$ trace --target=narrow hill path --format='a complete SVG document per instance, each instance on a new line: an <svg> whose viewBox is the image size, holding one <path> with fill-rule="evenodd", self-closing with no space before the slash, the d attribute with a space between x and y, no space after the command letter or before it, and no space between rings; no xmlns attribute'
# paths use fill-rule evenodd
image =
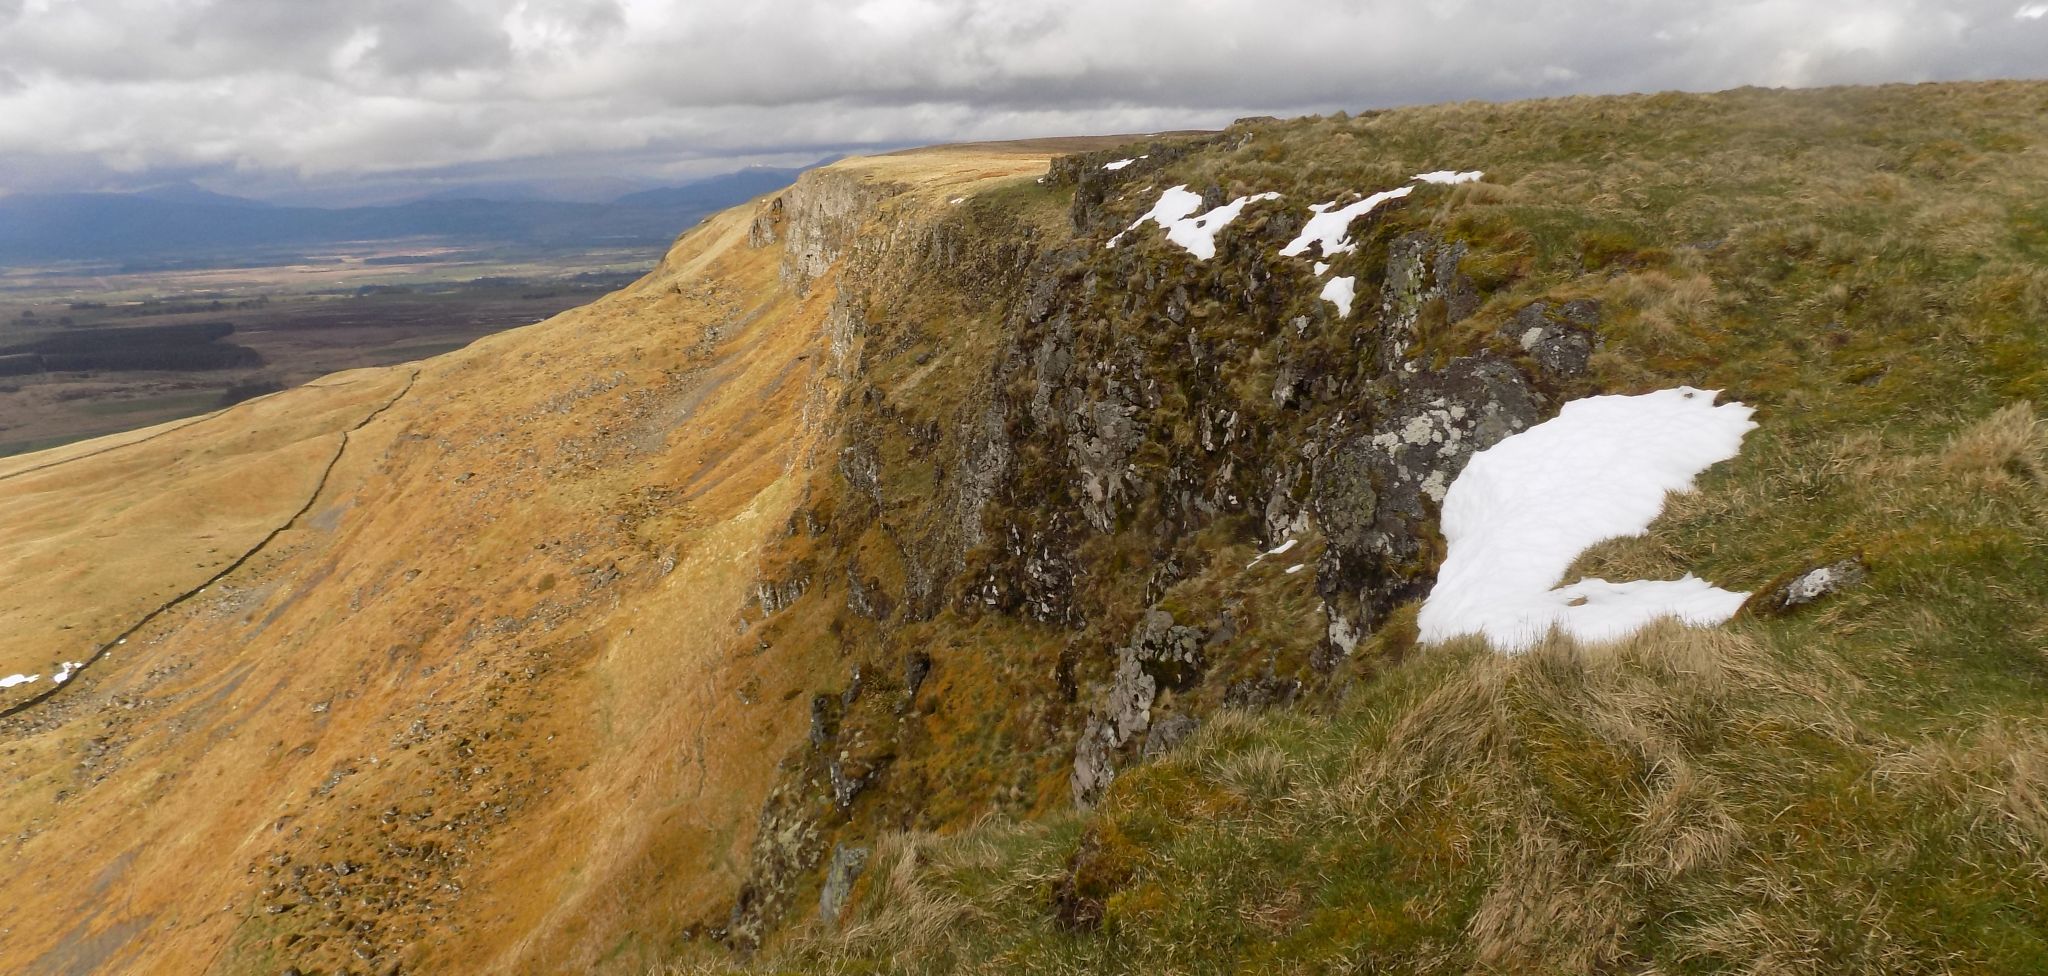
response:
<svg viewBox="0 0 2048 976"><path fill-rule="evenodd" d="M324 492L330 477L346 452L351 437L397 404L409 394L421 372L416 365L399 391L342 433L337 446L304 503L289 517L221 570L195 586L173 597L147 613L123 631L99 645L88 658L71 671L69 679L61 683L53 683L41 692L0 710L0 720L11 718L49 701L65 690L78 684L85 672L112 650L156 620L231 575L260 553L279 536L293 527L309 513ZM143 442L172 431L167 430L155 435L30 470L38 470ZM229 412L224 410L173 429L177 430Z"/></svg>

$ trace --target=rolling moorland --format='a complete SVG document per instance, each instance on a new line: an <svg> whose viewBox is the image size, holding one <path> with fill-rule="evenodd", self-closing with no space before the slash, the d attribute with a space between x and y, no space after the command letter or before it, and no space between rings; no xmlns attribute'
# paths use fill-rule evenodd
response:
<svg viewBox="0 0 2048 976"><path fill-rule="evenodd" d="M397 254L326 265L92 275L45 272L11 288L0 275L0 457L189 417L347 369L387 365L454 350L483 335L534 322L601 296L643 275L655 255L641 249L533 256L510 264L476 260L475 256Z"/></svg>
<svg viewBox="0 0 2048 976"><path fill-rule="evenodd" d="M2048 959L2048 423L2048 83L2015 82L1474 103L1294 120L1244 120L1219 133L957 146L842 161L687 231L644 279L587 305L419 362L338 374L188 421L0 460L0 671L37 678L0 689L0 971L29 973L878 972L2039 973ZM1425 644L1417 612L1444 559L1440 491L1481 450L1587 396L1685 385L1754 407L1757 427L1641 534L1585 550L1566 578L1703 579L1757 595L1724 627L1660 625L1606 645L1554 635L1511 657L1472 637ZM1383 194L1316 254L1284 254L1321 213ZM1180 186L1206 226L1144 223Z"/></svg>
<svg viewBox="0 0 2048 976"><path fill-rule="evenodd" d="M674 186L638 190L599 204L525 198L517 184L457 190L404 204L331 209L281 206L209 192L186 183L130 193L23 194L0 197L0 457L189 417L342 370L404 362L451 350L485 334L535 322L601 296L645 273L680 229L735 203L787 185L801 170L754 168Z"/></svg>

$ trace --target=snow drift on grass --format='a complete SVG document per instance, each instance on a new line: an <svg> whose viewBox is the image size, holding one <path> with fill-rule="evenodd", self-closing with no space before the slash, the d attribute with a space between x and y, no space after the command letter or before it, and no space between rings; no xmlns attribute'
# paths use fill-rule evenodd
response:
<svg viewBox="0 0 2048 976"><path fill-rule="evenodd" d="M59 670L52 678L54 684L62 684L68 681L84 665L80 662L63 662Z"/></svg>
<svg viewBox="0 0 2048 976"><path fill-rule="evenodd" d="M1443 170L1419 174L1414 177L1414 181L1443 185L1454 185L1462 183L1478 181L1484 175L1482 171L1459 171Z"/></svg>
<svg viewBox="0 0 2048 976"><path fill-rule="evenodd" d="M1341 276L1332 279L1327 283L1320 294L1321 298L1337 306L1339 318L1349 317L1355 294L1355 277Z"/></svg>
<svg viewBox="0 0 2048 976"><path fill-rule="evenodd" d="M1321 257L1328 258L1355 250L1357 244L1349 238L1348 229L1352 221L1388 201L1406 196L1414 189L1412 185L1373 194L1342 208L1336 208L1335 202L1313 205L1310 209L1314 214L1296 238L1280 251L1281 256L1298 256L1304 254L1311 244L1318 245Z"/></svg>
<svg viewBox="0 0 2048 976"><path fill-rule="evenodd" d="M1245 206L1253 202L1279 198L1279 193L1271 192L1241 197L1198 216L1192 216L1202 201L1200 195L1188 190L1184 184L1164 190L1153 208L1107 242L1105 247L1117 247L1123 236L1148 222L1156 223L1167 231L1168 240L1180 246L1198 259L1205 260L1215 255L1215 236L1238 217Z"/></svg>
<svg viewBox="0 0 2048 976"><path fill-rule="evenodd" d="M1278 546L1270 550L1263 551L1257 555L1246 565L1246 570L1254 567L1267 556L1285 554L1297 545L1298 540L1290 537L1286 539Z"/></svg>
<svg viewBox="0 0 2048 976"><path fill-rule="evenodd" d="M1148 154L1136 157L1117 160L1103 165L1103 169L1109 171L1118 171L1132 164L1138 160L1149 158Z"/></svg>
<svg viewBox="0 0 2048 976"><path fill-rule="evenodd" d="M1388 201L1404 197L1414 190L1413 182L1447 185L1476 181L1483 176L1483 171L1464 171L1443 170L1417 174L1409 185L1371 195L1337 210L1335 201L1310 206L1313 215L1298 236L1279 252L1283 256L1298 256L1305 253L1311 244L1318 245L1320 257L1329 258L1356 250L1356 242L1349 237L1349 226L1357 217L1365 215ZM1328 264L1318 261L1315 273L1319 276L1327 270Z"/></svg>
<svg viewBox="0 0 2048 976"><path fill-rule="evenodd" d="M1188 218L1202 203L1200 195L1188 190L1185 185L1177 185L1163 191L1151 209L1139 217L1123 231L1111 238L1104 247L1114 247L1120 243L1122 237L1149 221L1169 229L1175 224Z"/></svg>
<svg viewBox="0 0 2048 976"><path fill-rule="evenodd" d="M0 678L0 689L10 688L17 685L35 682L41 678L40 674L34 675L16 674Z"/></svg>
<svg viewBox="0 0 2048 976"><path fill-rule="evenodd" d="M1689 574L1680 580L1613 583L1591 578L1556 587L1580 552L1603 540L1642 534L1661 512L1667 492L1689 490L1697 473L1738 453L1753 411L1742 403L1713 404L1718 392L1683 387L1636 396L1596 396L1567 403L1558 416L1477 453L1448 489L1441 517L1449 554L1417 618L1422 639L1433 643L1476 632L1509 654L1528 649L1555 628L1579 640L1597 641L1621 638L1660 618L1673 617L1698 626L1723 623L1739 609L1748 594L1725 591Z"/></svg>

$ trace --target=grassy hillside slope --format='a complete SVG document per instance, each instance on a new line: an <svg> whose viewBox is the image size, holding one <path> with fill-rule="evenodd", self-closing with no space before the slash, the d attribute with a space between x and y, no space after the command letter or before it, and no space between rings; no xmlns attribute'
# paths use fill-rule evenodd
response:
<svg viewBox="0 0 2048 976"><path fill-rule="evenodd" d="M2048 963L2048 434L2035 408L2048 393L2048 83L1997 83L1457 105L1295 121L1246 120L1221 133L946 148L841 162L690 231L649 278L588 308L407 368L285 394L154 436L80 445L0 465L0 539L28 555L4 582L36 600L0 601L0 670L41 667L140 618L135 635L48 700L0 699L1 821L0 970L30 972L970 972L2033 973ZM1756 407L1760 428L1644 535L1591 549L1574 572L1768 590L1814 565L1857 559L1867 578L1812 607L1504 658L1473 642L1418 647L1414 613L1443 555L1434 494L1477 449L1592 393L1711 388ZM1459 186L1428 184L1358 220L1327 274L1280 252L1311 212L1448 168L1486 174ZM1254 194L1203 261L1147 226L1105 245L1176 184L1215 207ZM186 531L142 507L154 469L171 485L246 491L245 524ZM1357 279L1351 314L1318 297L1329 274ZM74 587L39 575L106 561ZM94 538L102 511L134 531Z"/></svg>
<svg viewBox="0 0 2048 976"><path fill-rule="evenodd" d="M781 283L783 251L751 237L750 207L694 227L646 280L595 304L415 365L345 374L188 422L5 460L0 487L0 674L40 673L41 680L0 691L0 905L0 971L15 973L548 972L600 964L635 969L666 954L670 935L729 901L776 758L804 733L803 700L822 647L763 657L744 624L764 547L780 536L829 443L843 376L830 353L827 290L808 300ZM893 168L954 193L987 179L1043 172L1044 151L995 149L897 161ZM61 688L51 678L61 661L93 661Z"/></svg>
<svg viewBox="0 0 2048 976"><path fill-rule="evenodd" d="M2048 86L2029 82L1452 106L1288 122L1248 122L1184 152L1172 146L1122 148L1067 164L1051 185L991 192L968 202L1027 214L1067 209L1081 245L1055 260L1068 293L1086 295L1068 326L1095 383L1166 391L1134 404L1141 439L1110 532L1079 532L1072 607L1059 628L978 612L983 586L925 619L901 611L867 667L928 647L935 682L884 759L902 790L882 785L827 822L867 869L839 874L824 915L774 938L743 970L833 972L2033 973L2048 967ZM1615 580L1693 573L1741 590L1766 587L1814 564L1859 557L1870 576L1838 597L1791 615L1747 614L1725 629L1660 628L1613 648L1552 642L1525 656L1412 644L1413 597L1401 596L1351 653L1330 656L1313 576L1250 559L1280 540L1240 473L1188 473L1227 411L1237 431L1280 431L1300 412L1369 424L1394 393L1349 383L1286 400L1274 391L1292 362L1342 369L1395 354L1425 373L1489 351L1513 359L1554 411L1557 401L1686 382L1757 406L1761 428L1645 536L1587 553L1578 569ZM1186 715L1202 726L1150 761L1131 754L1093 810L1067 802L1067 763L1141 608L1210 625L1206 676L1153 700L1159 714ZM1306 204L1400 185L1414 172L1483 169L1483 181L1417 193L1357 226L1364 313L1336 324L1307 270L1275 258ZM1150 229L1109 251L1101 245L1171 184L1206 193L1205 207L1268 190L1198 263ZM1060 487L1086 471L1016 405L1005 420L1034 497L1001 497L988 523L1088 503ZM1513 325L1531 303L1598 302L1597 351L1588 370L1548 379ZM1403 241L1438 240L1467 248L1454 258L1477 300L1447 285L1401 316L1388 267ZM947 410L917 392L894 396L888 355L873 357L879 412L908 429ZM1001 327L1015 340L990 372L1031 388L1037 327L1028 309ZM884 523L892 486L946 497L877 434ZM878 336L909 328L917 299L870 300ZM1174 507L1222 477L1214 514L1176 522ZM1312 519L1301 552L1326 577L1340 562ZM894 529L906 574L879 584L915 591L915 532ZM723 952L683 954L677 968L724 970ZM818 913L816 879L792 899L798 918ZM1151 159L1105 175L1100 164L1151 150Z"/></svg>

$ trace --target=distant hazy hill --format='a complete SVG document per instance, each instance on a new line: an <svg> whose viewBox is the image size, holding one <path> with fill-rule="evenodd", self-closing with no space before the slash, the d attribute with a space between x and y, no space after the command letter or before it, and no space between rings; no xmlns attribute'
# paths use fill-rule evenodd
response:
<svg viewBox="0 0 2048 976"><path fill-rule="evenodd" d="M608 203L439 198L389 206L330 209L271 205L181 185L134 193L33 194L0 198L0 264L29 265L58 261L162 259L225 260L249 250L317 246L353 241L430 237L466 244L510 244L548 248L630 244L664 244L700 217L794 181L798 169L751 169L680 186L632 193Z"/></svg>
<svg viewBox="0 0 2048 976"><path fill-rule="evenodd" d="M679 186L659 188L632 193L616 198L613 202L615 206L651 210L674 210L697 209L707 213L785 186L793 182L800 170L748 169ZM838 157L819 161L823 165Z"/></svg>

